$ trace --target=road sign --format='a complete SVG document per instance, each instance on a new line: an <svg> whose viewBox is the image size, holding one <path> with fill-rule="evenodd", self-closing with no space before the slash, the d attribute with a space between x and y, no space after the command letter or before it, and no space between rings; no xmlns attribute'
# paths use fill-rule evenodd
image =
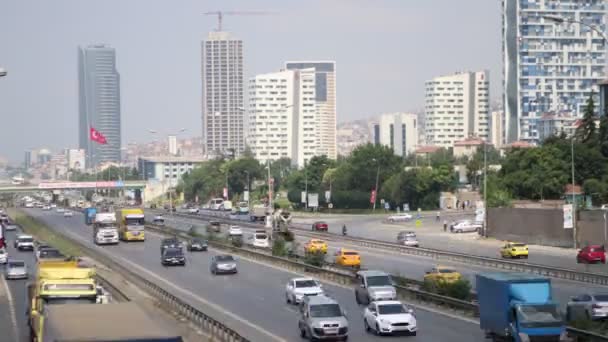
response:
<svg viewBox="0 0 608 342"><path fill-rule="evenodd" d="M306 203L306 198L307 196L306 191L302 191L301 194L301 203Z"/></svg>
<svg viewBox="0 0 608 342"><path fill-rule="evenodd" d="M325 198L326 202L329 202L331 197L331 192L329 191L325 191Z"/></svg>
<svg viewBox="0 0 608 342"><path fill-rule="evenodd" d="M308 194L308 206L311 207L317 207L319 206L318 195L317 193L312 193Z"/></svg>
<svg viewBox="0 0 608 342"><path fill-rule="evenodd" d="M384 204L384 208L387 210L390 210L390 204L389 202L385 202Z"/></svg>

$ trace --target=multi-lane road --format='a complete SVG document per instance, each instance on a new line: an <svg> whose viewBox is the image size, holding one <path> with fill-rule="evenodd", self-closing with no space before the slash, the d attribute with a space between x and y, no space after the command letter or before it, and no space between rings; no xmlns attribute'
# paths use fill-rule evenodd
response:
<svg viewBox="0 0 608 342"><path fill-rule="evenodd" d="M400 275L412 279L423 280L425 272L437 264L435 260L427 257L399 254L387 251L351 245L347 242L341 242L333 240L328 240L328 262L334 252L340 248L348 248L356 250L360 253L362 260L362 266L369 269L380 269L395 275ZM590 284L582 284L578 282L564 280L552 279L555 300L561 303L563 307L571 297L580 294L582 287L586 290L598 293L604 292L608 293L607 287ZM206 221L202 218L197 216L188 217L178 216L164 215L166 224L173 227L186 230L192 225L204 225ZM442 261L440 265L449 266L458 271L465 277L470 280L474 287L475 282L475 274L480 272L497 271L494 269L489 268ZM309 238L297 237L298 243L302 246ZM151 221L154 214L150 213L146 219ZM247 227L243 230L249 230Z"/></svg>
<svg viewBox="0 0 608 342"><path fill-rule="evenodd" d="M284 292L286 281L298 275L266 265L242 259L238 260L239 273L232 276L212 276L209 271L210 258L216 251L188 253L186 267L163 267L160 263L159 247L161 236L148 232L145 243L121 243L115 246L95 246L92 242L92 233L90 227L85 226L82 215L76 214L71 220L53 212L45 212L33 209L26 212L41 220L54 229L103 252L108 256L130 267L135 271L187 300L196 307L217 317L254 341L294 341L300 339L297 324L297 309L285 302ZM441 313L418 308L416 312L419 328L418 336L410 338L413 341L483 341L484 337L477 324ZM350 326L350 338L354 341L371 341L380 339L365 332L362 320L362 308L355 303L352 289L325 283L324 287L329 294L338 300L347 313Z"/></svg>

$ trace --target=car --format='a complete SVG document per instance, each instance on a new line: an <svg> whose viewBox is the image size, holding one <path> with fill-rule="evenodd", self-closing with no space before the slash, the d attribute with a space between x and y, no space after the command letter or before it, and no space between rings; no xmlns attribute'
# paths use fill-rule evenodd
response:
<svg viewBox="0 0 608 342"><path fill-rule="evenodd" d="M412 247L419 247L419 241L418 241L415 233L414 232L406 231L402 232L399 232L397 236L397 243L401 245Z"/></svg>
<svg viewBox="0 0 608 342"><path fill-rule="evenodd" d="M313 341L324 340L331 340L346 341L348 338L348 322L346 314L336 300L325 295L318 295L316 296L305 296L300 307L300 313L298 321L298 326L301 338L308 338Z"/></svg>
<svg viewBox="0 0 608 342"><path fill-rule="evenodd" d="M178 265L185 266L186 264L186 259L184 254L182 248L176 248L170 247L165 249L164 249L161 255L161 264L164 266L174 265Z"/></svg>
<svg viewBox="0 0 608 342"><path fill-rule="evenodd" d="M328 249L328 245L327 244L324 240L318 239L310 239L305 245L304 247L305 253L322 253L326 254Z"/></svg>
<svg viewBox="0 0 608 342"><path fill-rule="evenodd" d="M210 272L215 275L223 273L230 273L234 274L238 273L236 261L232 255L225 254L223 255L217 255L212 257L210 267Z"/></svg>
<svg viewBox="0 0 608 342"><path fill-rule="evenodd" d="M312 230L315 231L323 231L327 232L328 230L328 224L325 222L321 221L317 221L312 224Z"/></svg>
<svg viewBox="0 0 608 342"><path fill-rule="evenodd" d="M39 249L36 255L36 257L37 261L44 260L63 260L67 257L58 250L50 247L45 247L47 248Z"/></svg>
<svg viewBox="0 0 608 342"><path fill-rule="evenodd" d="M400 214L391 215L387 217L387 221L391 223L398 222L407 222L411 220L412 220L413 216L411 214L407 213L398 213Z"/></svg>
<svg viewBox="0 0 608 342"><path fill-rule="evenodd" d="M417 334L417 323L414 315L414 311L399 301L377 301L369 304L365 309L363 314L365 331L369 331L373 330L377 335L404 333L414 336Z"/></svg>
<svg viewBox="0 0 608 342"><path fill-rule="evenodd" d="M65 209L61 207L57 207L56 210L57 213L64 213Z"/></svg>
<svg viewBox="0 0 608 342"><path fill-rule="evenodd" d="M187 213L192 214L198 214L199 212L199 208L197 207L187 208Z"/></svg>
<svg viewBox="0 0 608 342"><path fill-rule="evenodd" d="M44 205L41 203L36 203L36 208L41 208L39 209L43 208Z"/></svg>
<svg viewBox="0 0 608 342"><path fill-rule="evenodd" d="M18 227L18 225L11 221L8 221L5 225L5 230L8 231L16 231Z"/></svg>
<svg viewBox="0 0 608 342"><path fill-rule="evenodd" d="M207 241L200 238L193 238L188 241L187 246L187 250L192 252L193 251L207 251L208 249L208 243Z"/></svg>
<svg viewBox="0 0 608 342"><path fill-rule="evenodd" d="M507 242L500 250L501 257L506 258L528 258L528 245L523 243Z"/></svg>
<svg viewBox="0 0 608 342"><path fill-rule="evenodd" d="M51 205L50 203L50 208L53 209L57 207L58 206L54 203L52 203Z"/></svg>
<svg viewBox="0 0 608 342"><path fill-rule="evenodd" d="M449 267L443 266L436 266L431 269L426 271L424 277L424 281L441 282L449 283L453 283L462 279L462 275L458 272Z"/></svg>
<svg viewBox="0 0 608 342"><path fill-rule="evenodd" d="M13 243L14 248L20 251L27 250L33 250L34 248L34 240L32 236L30 235L18 235L14 241L14 245Z"/></svg>
<svg viewBox="0 0 608 342"><path fill-rule="evenodd" d="M73 217L73 213L72 211L66 210L65 212L64 210L63 216L67 218L68 217Z"/></svg>
<svg viewBox="0 0 608 342"><path fill-rule="evenodd" d="M324 292L321 284L317 280L310 278L292 278L286 285L285 295L287 304L298 304L302 302L305 296L311 296L322 295Z"/></svg>
<svg viewBox="0 0 608 342"><path fill-rule="evenodd" d="M25 207L28 208L33 208L34 206L35 205L31 202L27 202L26 204L25 202Z"/></svg>
<svg viewBox="0 0 608 342"><path fill-rule="evenodd" d="M28 275L27 266L24 261L11 259L6 263L5 274L5 279L27 279Z"/></svg>
<svg viewBox="0 0 608 342"><path fill-rule="evenodd" d="M583 319L592 320L604 319L608 318L608 294L590 293L584 293L577 296L571 297L566 307L566 321L574 321Z"/></svg>
<svg viewBox="0 0 608 342"><path fill-rule="evenodd" d="M217 233L221 232L221 223L218 221L210 221L206 228L207 232L213 232Z"/></svg>
<svg viewBox="0 0 608 342"><path fill-rule="evenodd" d="M576 259L578 263L601 263L606 264L606 254L604 246L600 245L590 245L581 249L578 253Z"/></svg>
<svg viewBox="0 0 608 342"><path fill-rule="evenodd" d="M49 211L51 210L51 206L47 205L46 205L41 208L45 211Z"/></svg>
<svg viewBox="0 0 608 342"><path fill-rule="evenodd" d="M382 271L374 270L367 270L363 271L356 272L356 279L358 284L355 288L355 297L357 304L362 304L367 305L373 301L392 300L396 299L397 295L395 287L390 275Z"/></svg>
<svg viewBox="0 0 608 342"><path fill-rule="evenodd" d="M450 231L453 233L476 232L478 232L481 228L482 230L482 225L474 222L470 220L459 220L461 221L456 221L451 223L450 227Z"/></svg>
<svg viewBox="0 0 608 342"><path fill-rule="evenodd" d="M163 251L169 248L177 248L181 249L183 246L182 247L182 243L175 235L174 237L166 238L161 240L160 249L162 255Z"/></svg>
<svg viewBox="0 0 608 342"><path fill-rule="evenodd" d="M342 266L352 267L356 267L356 268L361 266L361 262L359 253L353 250L346 249L340 248L335 254L336 260L336 264Z"/></svg>
<svg viewBox="0 0 608 342"><path fill-rule="evenodd" d="M256 248L269 248L270 244L268 234L265 233L267 232L256 232L250 237L251 241L251 245Z"/></svg>
<svg viewBox="0 0 608 342"><path fill-rule="evenodd" d="M6 250L6 248L0 248L0 264L6 264L8 260L8 254Z"/></svg>
<svg viewBox="0 0 608 342"><path fill-rule="evenodd" d="M161 215L155 215L153 219L153 224L160 225L164 225L164 223L165 221L163 216Z"/></svg>
<svg viewBox="0 0 608 342"><path fill-rule="evenodd" d="M242 230L239 226L233 225L231 226L230 226L228 234L230 235L228 236L241 236L243 235L243 231Z"/></svg>

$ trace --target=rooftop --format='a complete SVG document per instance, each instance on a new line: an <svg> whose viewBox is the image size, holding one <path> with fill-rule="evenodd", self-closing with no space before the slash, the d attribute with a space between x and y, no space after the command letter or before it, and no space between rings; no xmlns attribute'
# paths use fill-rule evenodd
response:
<svg viewBox="0 0 608 342"><path fill-rule="evenodd" d="M149 162L164 163L174 163L178 162L183 163L201 163L207 161L207 159L202 157L192 157L170 156L151 156L149 157L139 157L140 160L144 160Z"/></svg>
<svg viewBox="0 0 608 342"><path fill-rule="evenodd" d="M421 146L414 152L417 154L434 153L438 151L438 150L442 148L438 146Z"/></svg>
<svg viewBox="0 0 608 342"><path fill-rule="evenodd" d="M523 141L516 141L509 144L503 146L502 149L519 148L531 148L535 146L533 144Z"/></svg>
<svg viewBox="0 0 608 342"><path fill-rule="evenodd" d="M484 143L483 139L472 137L461 141L454 142L454 147L459 146L476 146L483 145Z"/></svg>

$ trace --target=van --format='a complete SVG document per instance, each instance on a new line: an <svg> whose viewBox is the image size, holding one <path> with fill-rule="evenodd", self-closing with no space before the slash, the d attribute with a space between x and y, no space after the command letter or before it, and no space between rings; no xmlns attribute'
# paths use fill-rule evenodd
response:
<svg viewBox="0 0 608 342"><path fill-rule="evenodd" d="M319 295L315 296L304 296L300 309L300 317L298 323L301 338L310 338L310 340L323 340L328 339L346 341L348 338L348 321L344 312L336 300L325 295Z"/></svg>

